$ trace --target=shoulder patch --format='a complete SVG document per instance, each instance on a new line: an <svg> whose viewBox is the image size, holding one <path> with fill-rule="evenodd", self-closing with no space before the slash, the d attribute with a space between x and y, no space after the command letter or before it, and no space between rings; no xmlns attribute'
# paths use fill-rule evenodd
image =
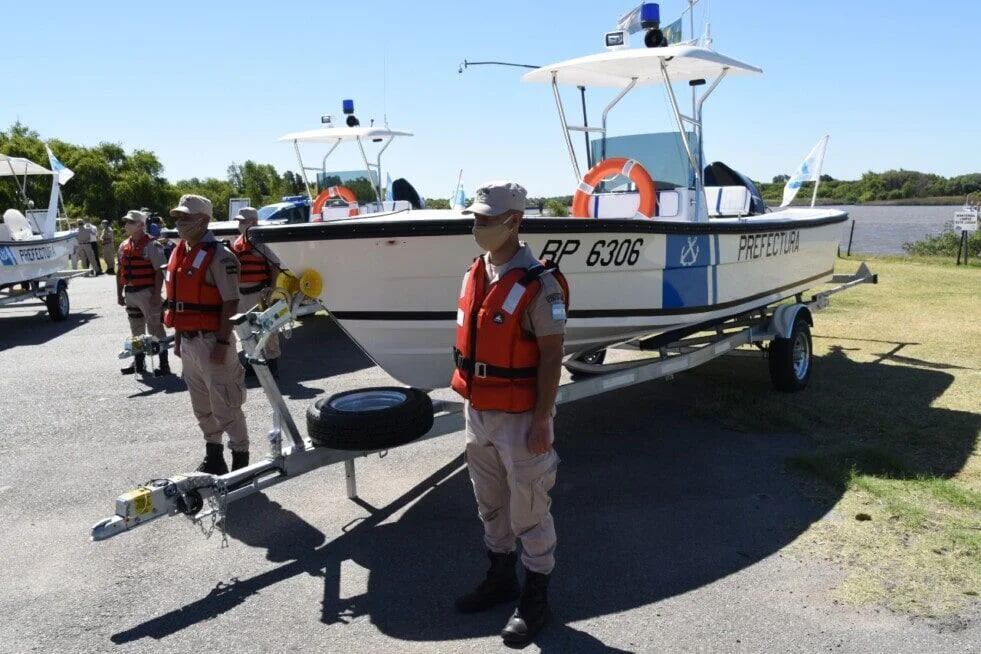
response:
<svg viewBox="0 0 981 654"><path fill-rule="evenodd" d="M553 293L546 296L545 300L549 303L560 303L564 301L564 295L560 292L558 293Z"/></svg>

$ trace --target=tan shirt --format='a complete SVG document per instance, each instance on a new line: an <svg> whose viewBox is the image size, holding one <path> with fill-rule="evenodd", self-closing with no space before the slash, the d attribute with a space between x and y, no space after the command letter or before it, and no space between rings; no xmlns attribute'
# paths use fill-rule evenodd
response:
<svg viewBox="0 0 981 654"><path fill-rule="evenodd" d="M219 242L205 276L206 283L216 286L224 302L239 301L239 284L240 266L237 257L224 243ZM218 242L213 233L208 231L202 239L202 242Z"/></svg>
<svg viewBox="0 0 981 654"><path fill-rule="evenodd" d="M111 228L107 227L102 230L99 236L100 242L104 245L108 245L110 248L114 243L114 234Z"/></svg>
<svg viewBox="0 0 981 654"><path fill-rule="evenodd" d="M538 337L565 334L566 328L566 302L562 287L552 274L545 274L540 277L542 285L539 291L528 307L522 318L522 329ZM496 266L490 262L489 254L484 255L485 264L490 284L498 281L501 277L514 268L529 268L539 264L528 244L522 243L520 249L511 260L501 266Z"/></svg>
<svg viewBox="0 0 981 654"><path fill-rule="evenodd" d="M76 239L79 244L88 244L93 241L92 234L89 228L89 223L84 223L77 229L76 234Z"/></svg>
<svg viewBox="0 0 981 654"><path fill-rule="evenodd" d="M144 249L143 256L149 260L154 269L161 270L166 267L167 261L162 247L156 241L150 240ZM117 258L121 259L123 256L123 248L133 237L125 238L117 250Z"/></svg>

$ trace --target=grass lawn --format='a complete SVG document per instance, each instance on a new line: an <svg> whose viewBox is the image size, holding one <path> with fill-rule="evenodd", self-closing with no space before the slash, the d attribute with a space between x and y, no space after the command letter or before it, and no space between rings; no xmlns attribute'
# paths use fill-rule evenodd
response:
<svg viewBox="0 0 981 654"><path fill-rule="evenodd" d="M690 414L719 421L733 429L766 433L802 433L812 438L812 450L786 462L816 494L834 505L827 518L812 525L789 549L800 556L818 556L838 563L845 572L845 580L836 591L841 601L881 604L898 611L925 616L951 615L972 608L981 590L981 458L977 449L981 415L981 265L955 267L948 259L896 258L865 258L881 281L834 296L830 309L815 314L813 378L807 390L796 394L771 393L765 368L759 361L717 360L690 373L697 396L687 404ZM839 260L838 272L854 272L861 257Z"/></svg>

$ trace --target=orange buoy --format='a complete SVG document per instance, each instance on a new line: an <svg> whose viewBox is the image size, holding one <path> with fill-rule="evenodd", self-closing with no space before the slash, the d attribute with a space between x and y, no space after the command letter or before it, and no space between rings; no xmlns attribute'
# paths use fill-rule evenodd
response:
<svg viewBox="0 0 981 654"><path fill-rule="evenodd" d="M619 157L607 159L596 164L585 174L575 193L572 208L572 217L590 218L590 199L593 195L595 187L603 180L619 175L623 175L632 181L638 189L640 200L637 214L647 218L653 218L656 213L657 194L655 182L643 166L638 162L632 159Z"/></svg>
<svg viewBox="0 0 981 654"><path fill-rule="evenodd" d="M328 187L321 191L315 199L312 208L312 215L316 217L320 215L323 208L327 201L333 199L340 199L346 202L349 208L348 216L350 217L359 215L359 208L356 196L348 187L338 185Z"/></svg>

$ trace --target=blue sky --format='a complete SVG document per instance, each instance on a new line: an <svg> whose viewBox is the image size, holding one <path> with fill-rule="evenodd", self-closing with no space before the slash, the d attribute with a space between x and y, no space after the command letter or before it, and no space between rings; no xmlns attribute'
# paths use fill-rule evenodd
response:
<svg viewBox="0 0 981 654"><path fill-rule="evenodd" d="M461 167L468 189L485 179L508 177L524 182L533 196L572 193L574 182L548 86L521 84L519 69L478 68L456 73L461 60L493 59L545 64L602 50L602 35L633 2L515 2L334 2L172 1L164 2L15 2L4 7L4 90L0 100L0 127L20 119L43 135L85 144L112 141L157 152L169 178L224 176L227 164L251 159L297 169L291 148L275 139L286 132L318 127L321 113L340 115L341 98L354 98L363 124L387 112L390 125L417 134L391 146L384 161L394 177L405 176L427 197L448 197ZM981 170L981 52L976 31L981 22L981 3L960 0L941 3L873 0L823 2L702 0L695 10L698 22L709 16L716 50L764 68L765 76L728 79L706 105L706 155L761 179L792 170L823 133L832 134L825 173L852 179L864 171L900 167L952 175ZM611 135L671 130L662 90L638 90L610 115ZM612 94L601 89L590 96L592 123ZM687 4L681 0L661 2L662 17L673 20ZM337 158L337 168L355 168L360 159L353 147Z"/></svg>

